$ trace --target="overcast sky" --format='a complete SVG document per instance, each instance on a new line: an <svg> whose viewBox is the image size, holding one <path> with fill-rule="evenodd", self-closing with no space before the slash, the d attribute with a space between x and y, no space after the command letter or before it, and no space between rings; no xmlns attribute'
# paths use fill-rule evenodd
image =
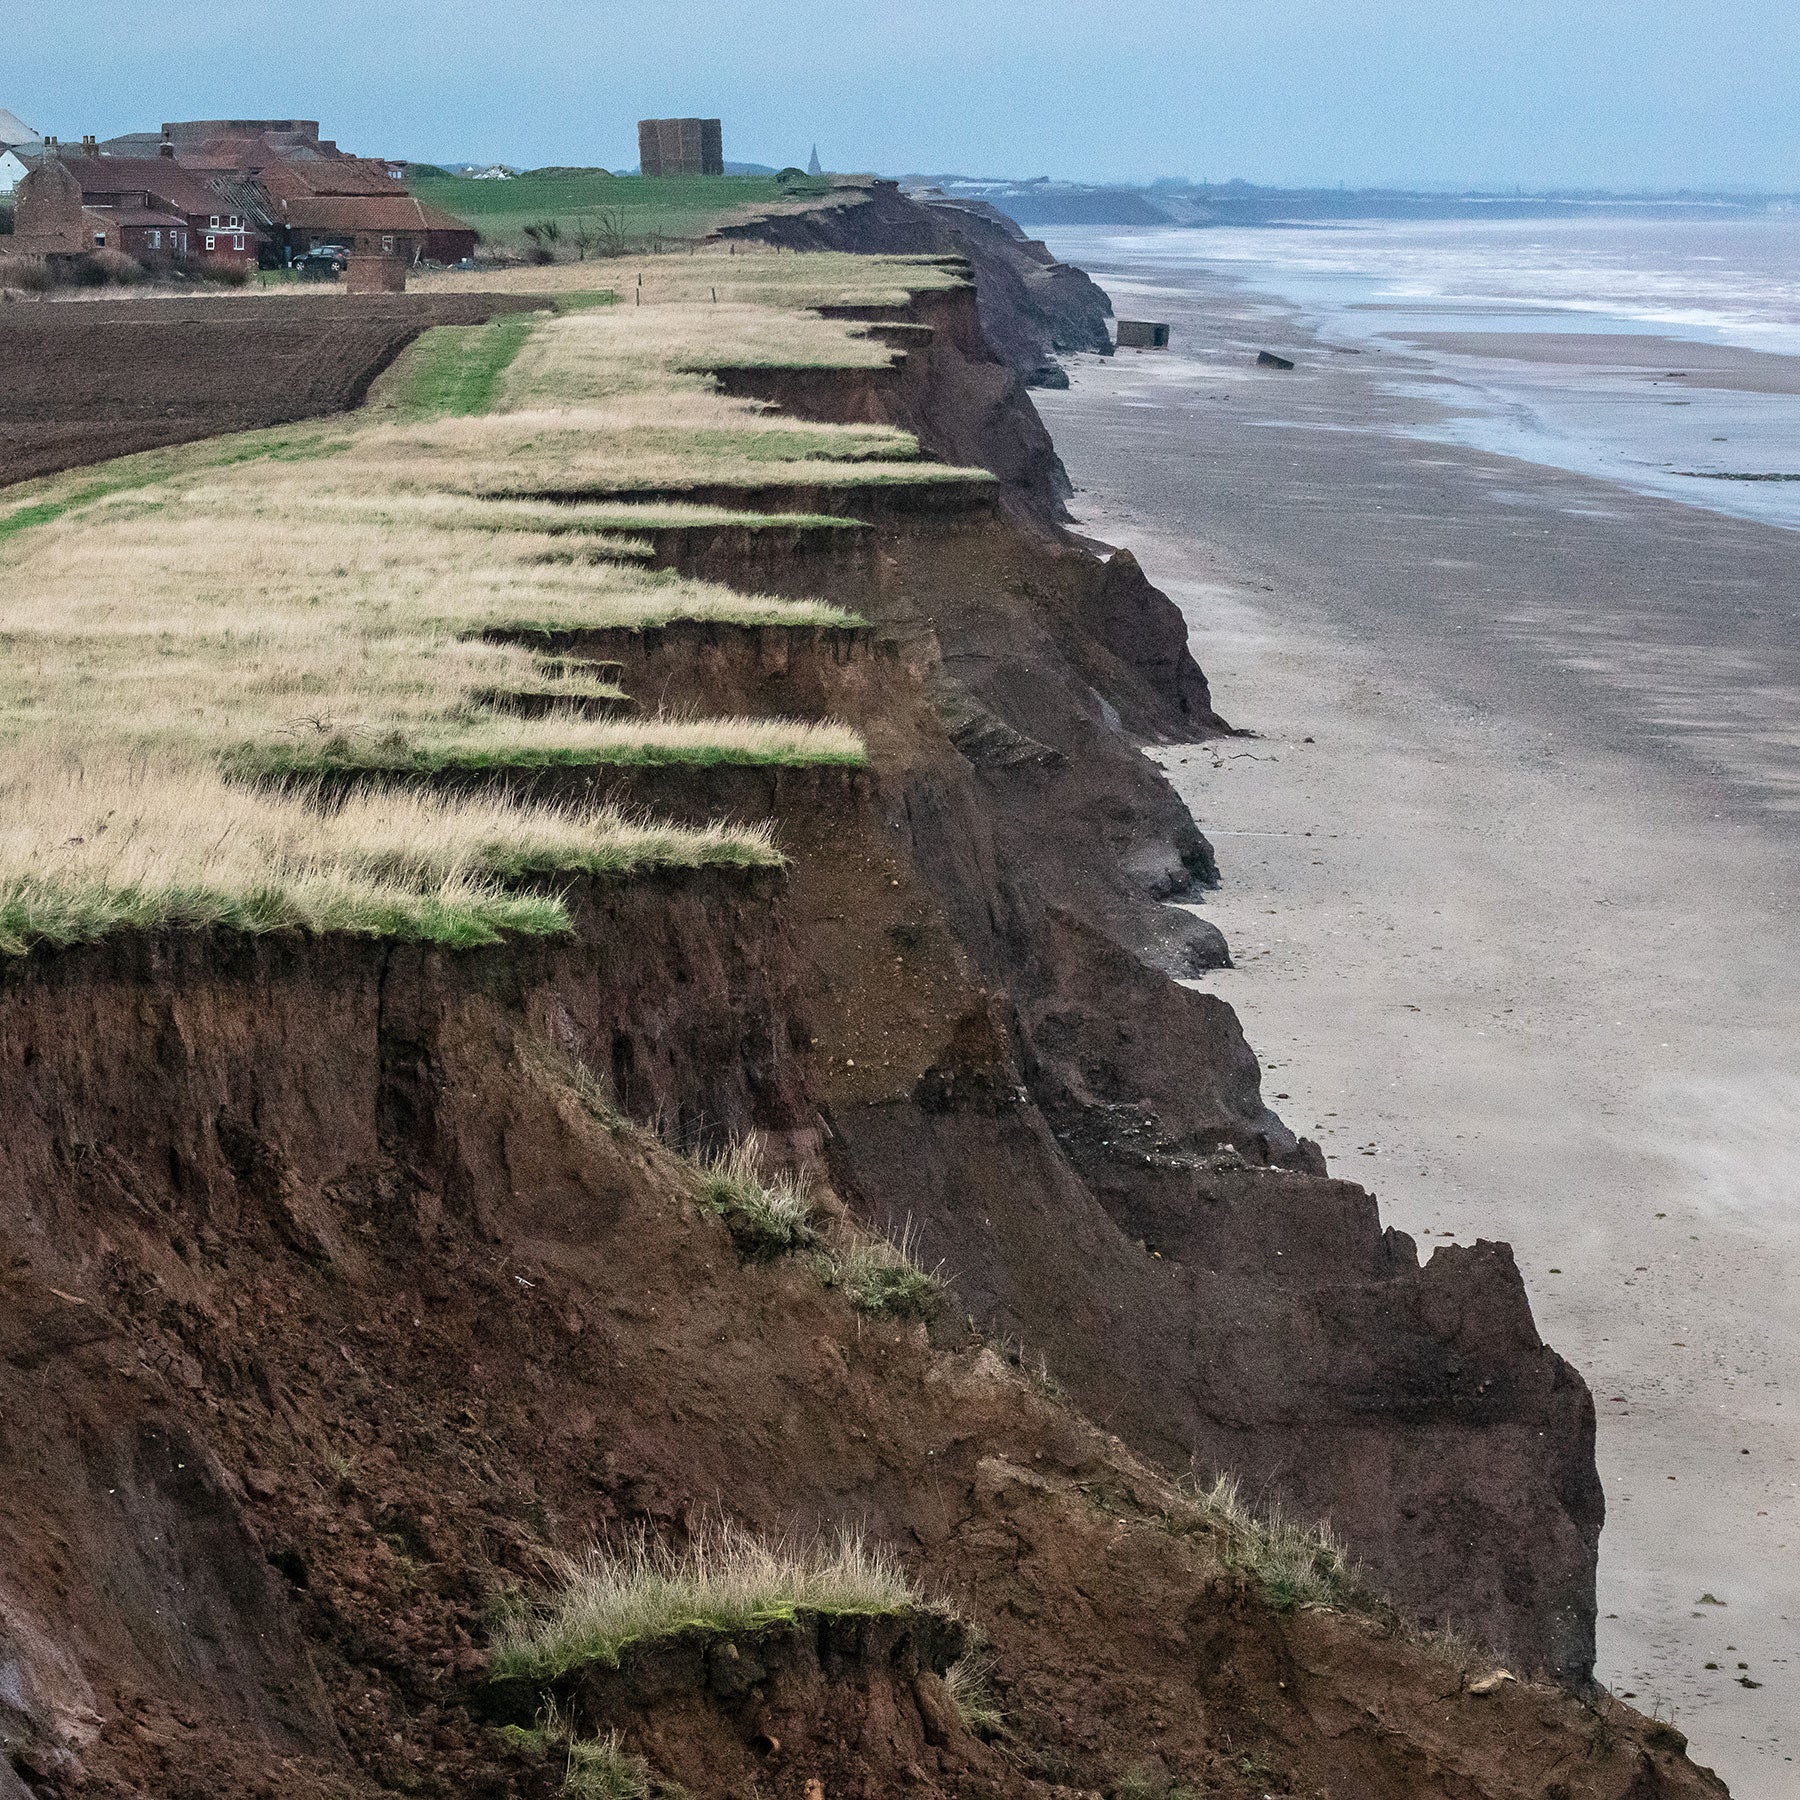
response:
<svg viewBox="0 0 1800 1800"><path fill-rule="evenodd" d="M349 148L370 154L631 166L639 115L720 114L730 159L802 163L815 138L830 169L1114 179L1184 176L1279 183L1464 182L1486 185L1729 186L1800 190L1800 0L1199 0L1095 0L1032 4L1011 0L621 0L65 0L10 7L0 37L0 106L63 138L154 127L167 117L314 115Z"/></svg>

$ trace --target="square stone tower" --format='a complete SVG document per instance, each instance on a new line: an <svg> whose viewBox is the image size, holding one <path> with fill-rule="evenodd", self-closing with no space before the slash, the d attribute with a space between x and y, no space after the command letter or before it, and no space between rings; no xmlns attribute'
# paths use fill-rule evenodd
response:
<svg viewBox="0 0 1800 1800"><path fill-rule="evenodd" d="M682 118L639 121L640 164L644 176L694 176L723 174L722 123L717 119Z"/></svg>

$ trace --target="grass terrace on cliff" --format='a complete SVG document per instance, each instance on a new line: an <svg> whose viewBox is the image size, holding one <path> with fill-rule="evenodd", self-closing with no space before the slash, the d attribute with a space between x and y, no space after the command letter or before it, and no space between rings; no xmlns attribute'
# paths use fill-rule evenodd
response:
<svg viewBox="0 0 1800 1800"><path fill-rule="evenodd" d="M911 436L885 427L810 425L720 393L708 369L729 364L864 368L893 360L861 327L810 310L827 302L893 300L958 279L944 264L716 251L648 260L619 305L599 304L590 273L562 267L430 280L540 292L556 310L428 332L390 369L364 412L306 427L244 433L21 485L0 499L0 744L6 747L7 822L0 829L0 949L93 936L121 924L293 925L478 943L502 931L566 929L562 900L514 889L567 874L778 862L764 834L637 824L605 810L568 812L491 797L373 797L323 810L284 778L338 769L373 774L680 763L855 766L866 754L855 732L828 721L668 719L638 708L605 667L533 647L537 635L704 620L728 624L852 625L852 615L825 602L747 595L650 567L648 532L688 528L860 530L839 514L694 504L684 494L815 492L989 477L924 463Z"/></svg>
<svg viewBox="0 0 1800 1800"><path fill-rule="evenodd" d="M493 1677L550 1680L589 1663L615 1665L633 1645L689 1630L728 1635L794 1619L800 1613L894 1615L914 1611L923 1605L919 1591L891 1557L858 1534L847 1530L808 1542L770 1543L721 1521L698 1533L687 1548L678 1552L641 1534L616 1552L600 1548L561 1561L557 1590L533 1612L502 1629L495 1641L490 1666Z"/></svg>
<svg viewBox="0 0 1800 1800"><path fill-rule="evenodd" d="M53 739L18 749L0 762L0 954L19 954L36 942L66 944L91 940L113 930L221 926L250 931L290 927L436 941L456 948L494 942L506 931L545 936L569 929L568 902L559 894L521 890L547 877L628 876L659 868L778 866L781 860L766 832L738 827L685 828L630 819L610 807L521 807L479 797L453 801L414 791L359 792L327 812L222 781L203 768L159 769L144 757L116 762Z"/></svg>
<svg viewBox="0 0 1800 1800"><path fill-rule="evenodd" d="M340 735L312 743L252 746L228 755L225 765L234 772L269 780L341 770L417 774L449 770L691 766L804 767L860 767L868 760L861 735L845 725L781 719L717 718L626 720L586 720L555 711L536 719L501 713L472 718L464 728L412 738L397 730L367 740Z"/></svg>
<svg viewBox="0 0 1800 1800"><path fill-rule="evenodd" d="M718 219L743 207L780 200L783 190L772 176L649 177L614 173L598 168L553 168L521 172L506 180L482 180L438 170L414 170L408 185L420 198L476 225L486 241L528 246L525 226L553 220L559 229L558 243L572 256L580 245L592 258L610 258L626 246L660 238L693 238L705 233ZM593 264L582 264L591 280Z"/></svg>

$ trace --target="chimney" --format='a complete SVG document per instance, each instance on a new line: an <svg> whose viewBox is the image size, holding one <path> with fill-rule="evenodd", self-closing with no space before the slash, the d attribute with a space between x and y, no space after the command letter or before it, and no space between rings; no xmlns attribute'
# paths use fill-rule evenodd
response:
<svg viewBox="0 0 1800 1800"><path fill-rule="evenodd" d="M172 142L165 138L159 146L159 153L161 157L173 159L175 155L175 148Z"/></svg>
<svg viewBox="0 0 1800 1800"><path fill-rule="evenodd" d="M97 138L92 134L85 134L82 139L82 155L87 156L98 156Z"/></svg>

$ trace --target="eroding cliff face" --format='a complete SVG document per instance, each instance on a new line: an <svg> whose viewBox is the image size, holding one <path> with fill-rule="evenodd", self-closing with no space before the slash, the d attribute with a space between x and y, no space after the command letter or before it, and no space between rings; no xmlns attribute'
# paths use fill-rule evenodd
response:
<svg viewBox="0 0 1800 1800"><path fill-rule="evenodd" d="M880 1055L906 984L840 886L844 823L795 865L795 898L812 964L830 1054L817 1072L843 1182L879 1220L919 1224L981 1318L1043 1350L1084 1406L1165 1462L1236 1468L1295 1505L1336 1518L1391 1592L1425 1618L1460 1621L1519 1661L1583 1681L1593 1657L1593 1576L1603 1505L1594 1469L1592 1404L1578 1375L1536 1339L1519 1275L1503 1246L1419 1260L1360 1188L1323 1179L1323 1158L1262 1105L1257 1064L1228 1005L1173 981L1213 951L1169 901L1200 892L1213 875L1212 853L1136 743L1223 731L1174 609L1123 551L1102 557L1051 523L1041 461L1016 457L1028 401L1014 386L978 413L933 404L994 361L952 295L915 308L934 328L880 393L858 390L859 415L908 425L937 453L981 460L1009 477L1000 517L873 521L862 543L785 566L780 592L827 594L862 611L914 670L932 720L886 717L864 824L872 861L897 860L912 911L885 926L953 945L962 990L954 1006L933 986L943 1040L916 1035L910 1063ZM980 1068L952 1045L985 1044Z"/></svg>
<svg viewBox="0 0 1800 1800"><path fill-rule="evenodd" d="M1061 262L994 208L933 193L903 196L897 183L871 179L844 186L837 200L801 209L775 209L766 216L722 228L719 235L779 244L787 248L890 254L958 255L968 259L977 277L982 330L992 352L1032 385L1067 386L1057 355L1083 351L1111 354L1111 301L1083 271Z"/></svg>
<svg viewBox="0 0 1800 1800"><path fill-rule="evenodd" d="M638 1528L677 1542L713 1507L767 1535L857 1520L989 1635L1006 1735L998 1748L945 1710L938 1645L873 1658L823 1635L742 1648L768 1664L765 1689L701 1658L705 1693L628 1672L599 1698L671 1774L758 1791L989 1796L1002 1800L1113 1786L1133 1769L1218 1792L1540 1797L1539 1767L1595 1800L1718 1793L1668 1728L1539 1682L1471 1691L1495 1658L1579 1683L1590 1667L1599 1501L1587 1390L1538 1337L1505 1246L1417 1252L1262 1103L1256 1062L1229 1007L1174 980L1220 947L1178 900L1214 879L1210 847L1137 743L1224 730L1170 608L1125 554L1100 555L1053 525L1053 458L1012 370L987 350L966 293L909 308L906 362L888 378L799 376L764 397L820 416L887 418L1005 478L988 505L873 507L857 530L667 524L649 534L654 559L763 592L827 595L870 621L852 628L699 625L570 635L553 650L618 664L622 684L674 708L846 718L868 739L868 770L547 772L545 793L605 794L668 816L765 818L790 860L785 875L714 873L584 887L570 940L459 953L287 935L131 937L8 963L0 984L0 1780L44 1796L552 1795L563 1771L497 1736L486 1649L498 1606L542 1585L554 1551ZM677 1153L757 1131L772 1159L811 1171L827 1213L915 1234L953 1292L934 1327L860 1314L801 1257L744 1258ZM1473 1664L1391 1617L1281 1612L1170 1476L1192 1463L1335 1522L1405 1610L1487 1640Z"/></svg>

